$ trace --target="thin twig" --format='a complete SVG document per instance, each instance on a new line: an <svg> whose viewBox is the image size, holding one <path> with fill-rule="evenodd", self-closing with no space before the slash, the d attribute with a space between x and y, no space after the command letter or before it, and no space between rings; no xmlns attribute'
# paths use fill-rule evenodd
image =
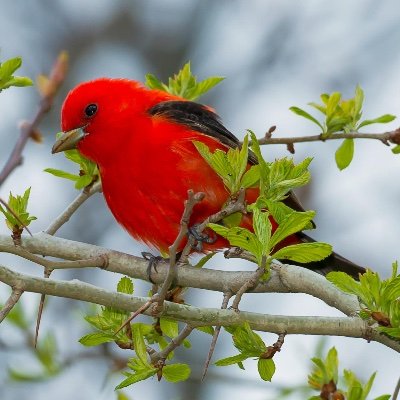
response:
<svg viewBox="0 0 400 400"><path fill-rule="evenodd" d="M20 165L21 165L23 160L22 153L26 144L30 137L34 135L38 126L47 112L50 110L57 92L65 78L67 66L67 58L66 53L61 53L53 65L48 82L47 89L42 95L38 110L31 122L27 122L21 125L20 131L20 135L6 163L0 173L0 187L14 169Z"/></svg>
<svg viewBox="0 0 400 400"><path fill-rule="evenodd" d="M12 290L11 294L7 300L3 307L0 311L0 323L2 322L19 300L23 292L23 291L14 287Z"/></svg>
<svg viewBox="0 0 400 400"><path fill-rule="evenodd" d="M68 206L48 227L45 232L50 235L54 235L60 228L62 226L67 222L68 222L71 217L82 204L89 198L94 194L101 191L101 181L97 181L91 186L84 189Z"/></svg>
<svg viewBox="0 0 400 400"><path fill-rule="evenodd" d="M215 328L210 347L203 369L202 375L201 377L201 381L203 381L207 373L210 361L215 350L216 345L222 326L218 324ZM229 301L232 296L232 292L228 292L224 293L223 301L221 307L221 309L226 309Z"/></svg>
<svg viewBox="0 0 400 400"><path fill-rule="evenodd" d="M400 377L398 381L392 397L392 400L397 400L400 390Z"/></svg>
<svg viewBox="0 0 400 400"><path fill-rule="evenodd" d="M287 332L285 332L280 334L279 333L277 341L272 345L267 347L266 351L260 356L260 358L265 359L272 359L276 353L276 352L280 352L282 347L284 343L284 340L286 336Z"/></svg>
<svg viewBox="0 0 400 400"><path fill-rule="evenodd" d="M183 342L190 334L193 331L194 327L188 324L186 324L184 328L181 331L175 338L171 339L170 343L165 347L162 351L151 354L151 360L153 364L155 364L160 361L164 363L169 354L182 344Z"/></svg>
<svg viewBox="0 0 400 400"><path fill-rule="evenodd" d="M180 229L178 234L173 244L169 248L169 261L170 259L167 275L163 284L160 289L158 293L157 305L154 311L157 313L162 309L163 303L167 295L169 289L172 283L176 273L176 261L178 250L182 242L187 235L189 227L190 219L195 205L202 201L205 195L201 192L197 193L194 193L193 190L188 190L188 200L185 201L184 210L181 218L180 225Z"/></svg>
<svg viewBox="0 0 400 400"><path fill-rule="evenodd" d="M209 223L216 223L233 214L237 212L246 213L245 202L245 191L242 187L238 193L237 197L228 202L223 209L207 218L200 224L196 228L197 234L201 235L206 228ZM180 263L186 263L189 255L192 250L193 244L189 240L182 252L180 259Z"/></svg>
<svg viewBox="0 0 400 400"><path fill-rule="evenodd" d="M37 346L39 332L42 315L43 314L44 304L46 296L45 294L41 294L40 299L35 329L34 344L35 349ZM44 278L49 278L53 270L46 268L44 270Z"/></svg>
<svg viewBox="0 0 400 400"><path fill-rule="evenodd" d="M209 223L216 223L222 220L228 216L233 214L237 212L241 212L246 213L245 200L245 193L246 195L245 189L242 188L238 193L237 198L233 199L220 211L212 215L207 218L200 224L198 228L200 233L206 228Z"/></svg>
<svg viewBox="0 0 400 400"><path fill-rule="evenodd" d="M261 265L254 273L252 277L246 282L242 285L242 286L237 292L234 300L231 307L233 310L238 311L239 304L244 293L248 291L250 289L256 286L259 281L260 277L265 273L266 257L267 256L263 256L262 260Z"/></svg>
<svg viewBox="0 0 400 400"><path fill-rule="evenodd" d="M124 321L122 325L120 325L118 329L114 332L114 335L116 335L125 327L135 318L139 315L143 313L148 310L155 300L154 296L151 297L153 298L151 298L139 308L136 311L132 313L128 319Z"/></svg>
<svg viewBox="0 0 400 400"><path fill-rule="evenodd" d="M381 133L362 133L358 132L340 133L335 133L329 136L325 137L322 134L316 135L293 137L274 138L270 137L266 137L258 139L259 145L282 144L288 145L302 142L325 141L330 140L347 139L351 138L356 139L369 139L378 140L387 145L390 143L396 144L400 144L400 129L395 129L397 130Z"/></svg>

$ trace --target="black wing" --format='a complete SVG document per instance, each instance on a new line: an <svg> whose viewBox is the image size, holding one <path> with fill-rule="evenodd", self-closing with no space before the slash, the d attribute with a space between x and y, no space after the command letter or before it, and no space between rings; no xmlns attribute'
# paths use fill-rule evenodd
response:
<svg viewBox="0 0 400 400"><path fill-rule="evenodd" d="M185 126L191 129L209 136L215 138L222 143L231 148L236 148L240 147L240 141L228 130L222 124L218 115L199 103L188 101L166 101L157 104L148 110L148 113L153 116L161 116L171 121ZM283 203L297 211L305 211L295 195L291 191ZM249 151L248 159L250 164L258 164L255 154Z"/></svg>
<svg viewBox="0 0 400 400"><path fill-rule="evenodd" d="M148 110L148 114L155 116L162 116L174 122L185 126L191 129L209 136L215 138L222 143L231 148L236 148L240 147L240 142L232 133L223 126L218 115L199 103L188 101L168 101L157 104ZM249 162L252 164L257 164L257 158L253 153L249 153Z"/></svg>

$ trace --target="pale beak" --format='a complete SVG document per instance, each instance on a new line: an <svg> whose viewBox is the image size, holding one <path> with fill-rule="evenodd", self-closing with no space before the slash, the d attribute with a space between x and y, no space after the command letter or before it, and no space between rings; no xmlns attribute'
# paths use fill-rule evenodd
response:
<svg viewBox="0 0 400 400"><path fill-rule="evenodd" d="M83 130L83 128L79 128L66 132L61 132L61 136L58 139L54 144L52 148L52 154L60 152L67 150L76 149L78 142L87 134Z"/></svg>

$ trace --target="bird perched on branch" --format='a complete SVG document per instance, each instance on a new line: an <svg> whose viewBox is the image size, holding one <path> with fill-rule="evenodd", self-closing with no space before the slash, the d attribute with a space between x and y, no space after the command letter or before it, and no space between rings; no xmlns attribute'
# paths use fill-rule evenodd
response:
<svg viewBox="0 0 400 400"><path fill-rule="evenodd" d="M190 221L191 226L201 223L209 216L219 211L230 196L222 181L199 153L192 141L199 141L208 146L211 151L237 148L240 144L237 138L222 125L219 118L210 108L160 90L148 89L138 82L130 80L102 78L80 84L70 91L62 107L61 123L64 134L58 139L53 148L53 153L75 148L98 165L105 199L116 220L135 238L165 254L178 234L185 200L189 189L206 194L204 200L195 206ZM304 264L305 267L315 269L324 274L333 270L343 271L357 278L365 270L340 256L334 253L321 262ZM204 251L226 248L229 243L219 235L213 243L204 243ZM314 240L300 232L289 237L280 246ZM285 202L294 210L304 210L291 192ZM246 189L246 199L249 204L258 198L258 188ZM242 226L251 227L251 213L242 218ZM257 163L257 159L250 153L248 161L249 165ZM274 230L278 224L271 220Z"/></svg>

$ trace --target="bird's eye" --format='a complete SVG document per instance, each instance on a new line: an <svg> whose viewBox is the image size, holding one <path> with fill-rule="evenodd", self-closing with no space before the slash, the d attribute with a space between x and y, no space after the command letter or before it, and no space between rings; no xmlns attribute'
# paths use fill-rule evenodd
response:
<svg viewBox="0 0 400 400"><path fill-rule="evenodd" d="M96 114L98 108L96 104L89 104L85 109L85 113L86 117L90 117L89 118Z"/></svg>

